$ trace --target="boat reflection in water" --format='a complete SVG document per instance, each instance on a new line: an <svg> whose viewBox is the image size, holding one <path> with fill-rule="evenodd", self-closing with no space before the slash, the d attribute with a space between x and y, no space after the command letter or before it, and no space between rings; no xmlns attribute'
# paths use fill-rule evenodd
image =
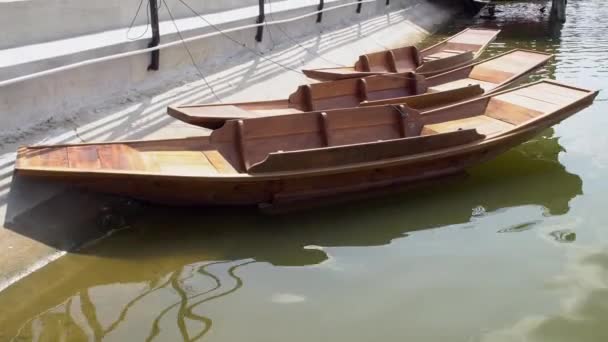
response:
<svg viewBox="0 0 608 342"><path fill-rule="evenodd" d="M568 212L570 200L582 193L582 181L578 176L567 172L557 159L562 149L550 129L544 134L490 162L473 169L467 178L402 194L342 205L314 211L273 217L262 216L255 212L239 211L239 217L227 209L202 209L202 213L186 209L156 207L146 208L143 216L128 229L77 254L66 256L0 294L0 306L14 309L0 313L0 326L16 328L4 331L0 338L14 338L20 340L97 339L162 340L199 340L213 331L215 303L225 301L247 287L248 278L259 286L260 278L272 284L275 280L267 267L276 272L281 266L302 267L323 264L331 261L324 248L334 247L386 245L415 231L469 222L475 216L509 207L542 206L545 215L560 215ZM302 300L292 295L277 295L276 302ZM44 290L40 290L39 284L47 284Z"/></svg>

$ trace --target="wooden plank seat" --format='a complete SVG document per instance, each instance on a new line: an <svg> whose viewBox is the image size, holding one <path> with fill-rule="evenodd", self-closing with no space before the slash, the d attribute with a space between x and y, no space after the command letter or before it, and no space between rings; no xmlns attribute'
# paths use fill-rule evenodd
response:
<svg viewBox="0 0 608 342"><path fill-rule="evenodd" d="M374 162L416 154L443 148L456 146L484 139L484 135L478 134L474 128L447 133L403 138L360 144L347 145L297 151L281 152L274 152L269 154L266 159L249 167L248 173L260 173L283 172L294 170L319 169L354 164Z"/></svg>
<svg viewBox="0 0 608 342"><path fill-rule="evenodd" d="M373 53L360 56L359 61L355 63L354 71L358 71L378 73L395 73L412 72L422 63L419 56L419 53L416 47L411 46L401 48Z"/></svg>
<svg viewBox="0 0 608 342"><path fill-rule="evenodd" d="M405 73L388 76L379 76L357 79L348 79L336 81L329 83L317 83L300 86L296 92L289 97L290 107L302 108L305 111L316 111L330 109L356 107L362 102L394 97L400 97L420 94L427 91L422 78L411 73Z"/></svg>
<svg viewBox="0 0 608 342"><path fill-rule="evenodd" d="M235 120L227 122L223 127L213 132L210 139L212 143L221 145L225 141L233 141L236 136L239 143L235 151L238 157L234 164L238 164L242 170L248 170L251 166L264 160L271 152L313 149L370 142L382 140L391 140L419 135L422 128L419 111L402 106L393 106L362 108L354 112L349 110L327 112L319 112L312 115L292 115L243 120ZM269 131L268 127L274 128Z"/></svg>
<svg viewBox="0 0 608 342"><path fill-rule="evenodd" d="M290 169L319 168L384 159L413 154L457 144L465 143L484 138L472 129L434 137L421 135L423 125L420 113L415 110L402 106L363 108L356 111L341 111L310 113L306 115L273 117L245 120L235 120L227 122L225 126L213 132L211 142L219 145L237 136L238 144L235 152L239 159L238 163L243 172L278 172Z"/></svg>

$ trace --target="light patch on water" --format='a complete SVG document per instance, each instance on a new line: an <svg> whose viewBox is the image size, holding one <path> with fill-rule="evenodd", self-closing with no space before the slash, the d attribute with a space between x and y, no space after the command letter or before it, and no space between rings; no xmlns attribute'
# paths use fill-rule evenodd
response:
<svg viewBox="0 0 608 342"><path fill-rule="evenodd" d="M309 245L302 247L307 250L319 250L324 251L324 247L315 245Z"/></svg>
<svg viewBox="0 0 608 342"><path fill-rule="evenodd" d="M308 250L318 250L324 252L327 258L323 261L310 267L315 268L320 268L327 269L333 271L344 271L344 267L338 264L335 258L330 254L326 248L321 246L315 245L308 245L303 247L303 249Z"/></svg>
<svg viewBox="0 0 608 342"><path fill-rule="evenodd" d="M573 340L568 337L580 337L579 341L600 341L596 337L605 336L604 319L607 309L601 303L605 302L608 285L608 262L608 248L604 246L599 248L583 248L573 249L563 272L552 281L547 284L548 288L560 293L559 299L561 311L548 315L531 314L522 318L511 326L484 334L479 340L483 342L549 341L556 336L562 336L562 341Z"/></svg>
<svg viewBox="0 0 608 342"><path fill-rule="evenodd" d="M307 299L303 296L297 295L296 294L284 293L281 293L273 295L271 300L273 303L282 304L292 304L304 302Z"/></svg>

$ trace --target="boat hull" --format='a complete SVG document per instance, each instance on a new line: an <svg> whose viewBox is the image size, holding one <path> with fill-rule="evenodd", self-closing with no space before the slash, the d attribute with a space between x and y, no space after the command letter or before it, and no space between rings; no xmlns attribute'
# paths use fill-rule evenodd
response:
<svg viewBox="0 0 608 342"><path fill-rule="evenodd" d="M491 159L528 140L593 103L598 92L544 80L532 84L421 114L413 110L391 106L354 110L350 112L314 113L232 121L208 137L167 140L25 147L19 150L15 169L20 176L28 176L63 182L101 192L127 196L147 201L173 205L277 205L366 192L381 188L393 188L424 183L430 180L460 173L473 166Z"/></svg>
<svg viewBox="0 0 608 342"><path fill-rule="evenodd" d="M145 201L174 206L207 205L249 205L276 204L310 200L350 194L386 187L410 185L463 172L468 168L492 158L529 139L542 130L544 126L537 130L507 138L488 144L482 143L473 145L469 148L456 149L448 152L440 152L438 156L392 161L337 170L285 175L259 174L253 177L237 177L213 178L191 177L144 174L140 175L96 172L52 174L37 170L18 170L19 175L32 176L60 182L66 182L75 186L98 192L126 196Z"/></svg>

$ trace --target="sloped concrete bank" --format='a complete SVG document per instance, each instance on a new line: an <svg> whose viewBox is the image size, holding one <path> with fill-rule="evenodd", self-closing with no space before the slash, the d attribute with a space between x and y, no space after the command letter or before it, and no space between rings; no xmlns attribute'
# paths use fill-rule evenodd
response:
<svg viewBox="0 0 608 342"><path fill-rule="evenodd" d="M0 91L0 126L3 133L0 148L0 271L0 290L69 251L106 235L110 230L128 227L128 221L144 214L136 202L84 192L69 187L24 179L13 175L15 152L19 145L47 143L165 138L192 135L208 134L207 130L180 123L164 114L167 105L181 103L225 101L261 100L285 97L300 84L310 80L296 70L305 67L325 67L351 63L362 53L416 43L450 20L456 11L427 1L412 0L392 1L388 8L383 0L364 8L364 13L357 15L353 6L325 14L322 24L317 24L314 16L296 23L266 27L263 42L255 45L253 29L230 36L249 45L242 48L222 35L188 45L199 67L194 69L187 53L182 46L161 51L161 69L158 73L145 71L150 57L145 55L82 68L9 86ZM317 7L305 7L284 11L274 17L267 13L267 19L271 21L302 14ZM200 34L198 27L188 34ZM23 69L33 68L31 64Z"/></svg>

